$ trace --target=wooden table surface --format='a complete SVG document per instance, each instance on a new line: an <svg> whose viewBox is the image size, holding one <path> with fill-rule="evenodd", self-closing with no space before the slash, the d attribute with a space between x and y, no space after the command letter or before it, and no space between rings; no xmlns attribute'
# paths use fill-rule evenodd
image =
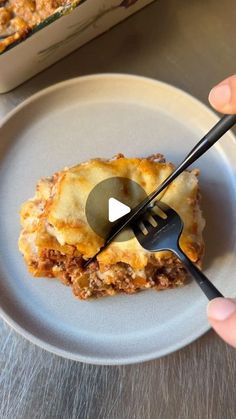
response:
<svg viewBox="0 0 236 419"><path fill-rule="evenodd" d="M33 345L10 329L5 323L1 321L0 328L1 337L0 374L0 418L6 419L170 419L236 419L236 350L226 345L211 331L187 347L166 357L142 364L115 367L87 365L60 358ZM10 93L0 96L0 118L28 96L42 88L62 80L84 74L106 72L122 72L149 76L175 85L189 92L207 104L208 91L217 82L236 71L236 0L162 0L154 3L124 22Z"/></svg>

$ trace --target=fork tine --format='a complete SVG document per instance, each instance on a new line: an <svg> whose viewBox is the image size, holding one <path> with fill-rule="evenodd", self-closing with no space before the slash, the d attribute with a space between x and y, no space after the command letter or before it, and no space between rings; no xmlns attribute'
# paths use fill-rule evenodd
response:
<svg viewBox="0 0 236 419"><path fill-rule="evenodd" d="M157 226L153 227L155 226L150 222L149 216L150 218L150 215L154 218L151 213L150 210L147 215L146 213L142 220L142 222L144 226L148 233L154 228L158 227ZM157 221L158 220L154 219L156 222L157 224Z"/></svg>
<svg viewBox="0 0 236 419"><path fill-rule="evenodd" d="M149 209L148 209L142 217L138 218L136 222L132 224L132 228L133 228L135 234L138 233L140 234L141 233L144 235L148 235L153 228L157 228L159 223L159 219L157 216L155 217L153 212Z"/></svg>
<svg viewBox="0 0 236 419"><path fill-rule="evenodd" d="M153 211L156 215L162 218L167 218L167 216L165 212L156 204L151 208L153 214Z"/></svg>
<svg viewBox="0 0 236 419"><path fill-rule="evenodd" d="M148 230L143 221L140 221L139 223L138 221L137 228L138 229L145 235L146 235L148 234Z"/></svg>
<svg viewBox="0 0 236 419"><path fill-rule="evenodd" d="M176 211L168 205L166 204L162 201L157 201L156 204L166 215L167 217L176 216Z"/></svg>
<svg viewBox="0 0 236 419"><path fill-rule="evenodd" d="M159 215L155 212L154 213L153 208L150 212L152 216L157 223L157 226L156 227L152 226L150 227L155 228L159 228L163 227L166 223L166 217L165 219Z"/></svg>
<svg viewBox="0 0 236 419"><path fill-rule="evenodd" d="M164 213L169 212L167 211L171 208L169 206L162 201L158 200L156 202L155 200L155 205L159 207Z"/></svg>
<svg viewBox="0 0 236 419"><path fill-rule="evenodd" d="M156 219L153 215L153 211L149 211L146 216L145 219L146 217L147 222L153 226L153 227L157 227L158 223Z"/></svg>
<svg viewBox="0 0 236 419"><path fill-rule="evenodd" d="M137 221L133 227L135 233L141 233L146 236L151 233L154 229L159 230L163 228L167 223L167 219L177 215L175 211L170 207L162 201L156 200L153 206L148 207L146 211ZM154 220L157 224L153 223Z"/></svg>

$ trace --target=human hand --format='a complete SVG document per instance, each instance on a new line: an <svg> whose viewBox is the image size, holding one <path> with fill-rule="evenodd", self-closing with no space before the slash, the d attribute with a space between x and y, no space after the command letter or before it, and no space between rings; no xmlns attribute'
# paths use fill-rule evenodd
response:
<svg viewBox="0 0 236 419"><path fill-rule="evenodd" d="M211 91L209 95L209 101L212 106L218 111L225 114L236 114L236 74L224 80L214 87Z"/></svg>
<svg viewBox="0 0 236 419"><path fill-rule="evenodd" d="M236 347L236 299L218 298L214 298L216 299L211 300L208 305L207 312L209 322L218 335L224 340L228 343L235 347Z"/></svg>
<svg viewBox="0 0 236 419"><path fill-rule="evenodd" d="M209 321L211 325L220 336L220 337L233 346L236 347L236 299L217 298L209 302L207 312ZM212 89L209 95L209 101L214 108L221 113L230 114L236 114L236 74L235 74L220 83Z"/></svg>

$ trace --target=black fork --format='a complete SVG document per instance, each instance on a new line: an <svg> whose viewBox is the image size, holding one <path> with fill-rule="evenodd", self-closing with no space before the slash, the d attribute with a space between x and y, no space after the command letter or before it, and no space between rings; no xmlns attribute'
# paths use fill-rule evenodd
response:
<svg viewBox="0 0 236 419"><path fill-rule="evenodd" d="M194 263L184 254L179 245L179 240L183 227L183 223L177 212L161 201L156 201L154 205L148 208L143 215L132 226L135 235L142 247L151 252L167 250L174 252L186 267L209 300L211 300L217 297L224 297Z"/></svg>

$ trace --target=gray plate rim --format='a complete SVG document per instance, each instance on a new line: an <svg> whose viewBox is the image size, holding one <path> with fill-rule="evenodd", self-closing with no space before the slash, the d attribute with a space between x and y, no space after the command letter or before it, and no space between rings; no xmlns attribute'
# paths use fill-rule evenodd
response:
<svg viewBox="0 0 236 419"><path fill-rule="evenodd" d="M8 314L1 306L0 309L0 314L7 324L11 327L18 333L31 342L44 349L52 353L68 359L99 365L119 365L132 364L140 362L144 362L158 358L169 354L182 348L196 340L210 329L210 325L206 324L200 329L197 332L195 331L185 339L183 339L176 344L163 351L153 352L145 356L143 354L132 358L128 356L125 358L114 358L105 360L100 358L80 355L66 351L40 339L34 334L22 327L12 318ZM78 83L91 80L108 79L117 79L118 78L135 80L137 82L153 83L164 87L173 89L177 93L183 95L198 106L201 106L209 116L217 122L219 119L218 115L199 100L183 90L172 85L158 80L142 76L117 73L105 73L103 74L94 74L86 76L77 77L57 83L38 92L26 99L7 114L0 122L0 128L4 126L14 115L18 113L21 109L26 108L32 103L44 96L49 95L53 92ZM235 137L232 132L227 133L235 143L236 141Z"/></svg>

